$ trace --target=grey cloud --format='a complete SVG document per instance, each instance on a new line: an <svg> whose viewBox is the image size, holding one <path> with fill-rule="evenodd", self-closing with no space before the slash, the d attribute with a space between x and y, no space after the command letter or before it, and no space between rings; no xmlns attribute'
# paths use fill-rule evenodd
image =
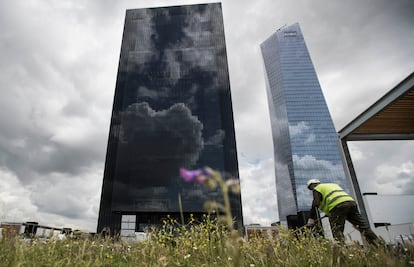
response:
<svg viewBox="0 0 414 267"><path fill-rule="evenodd" d="M362 192L377 192L381 194L385 194L389 193L394 194L410 194L414 193L413 188L414 179L412 163L414 156L414 142L410 141L393 141L389 142L379 141L374 141L366 142L360 141L358 142L348 142L348 144L356 173Z"/></svg>
<svg viewBox="0 0 414 267"><path fill-rule="evenodd" d="M270 225L270 223L278 221L278 217L276 195L274 189L275 185L274 174L274 167L272 157L254 164L247 163L242 158L241 163L240 171L241 177L241 193L243 204L244 224L259 223L263 225Z"/></svg>
<svg viewBox="0 0 414 267"><path fill-rule="evenodd" d="M406 159L402 162L396 163L382 163L375 167L375 182L378 188L378 191L382 191L386 190L393 193L398 194L414 194L413 186L414 184L414 162Z"/></svg>
<svg viewBox="0 0 414 267"><path fill-rule="evenodd" d="M414 21L410 13L414 12L414 5L412 1L364 1L356 3L356 1L341 2L331 1L329 3L318 1L310 6L310 11L318 14L323 20L319 21L318 27L314 27L312 23L303 23L303 30L307 44L319 75L335 124L338 128L342 127L379 98L412 71L414 66L410 58L414 58L414 49L408 44L414 42L414 37L411 29ZM324 74L336 70L340 72L342 76L325 85ZM377 75L385 72L388 75ZM397 65L390 70L391 65Z"/></svg>
<svg viewBox="0 0 414 267"><path fill-rule="evenodd" d="M172 106L167 110L155 111L145 102L130 105L127 109L120 114L121 126L119 137L122 143L129 144L134 142L130 141L136 137L136 134L149 137L156 136L160 133L164 135L166 131L171 133L167 136L174 136L177 140L177 150L172 150L171 153L174 154L186 155L185 165L192 165L198 158L199 154L203 147L202 131L203 127L201 122L196 117L192 115L190 110L182 103L178 103ZM156 146L151 146L151 150L156 149ZM153 142L146 142L150 144ZM156 154L158 152L152 151Z"/></svg>
<svg viewBox="0 0 414 267"><path fill-rule="evenodd" d="M291 136L291 137L295 137L299 135L301 135L306 131L310 129L310 127L307 122L303 121L301 121L295 125L291 124L289 126L289 132Z"/></svg>
<svg viewBox="0 0 414 267"><path fill-rule="evenodd" d="M15 2L2 7L1 22L4 30L0 36L0 52L2 57L0 87L9 91L0 100L3 111L0 115L0 125L2 130L0 134L0 163L13 171L22 182L27 183L39 175L51 172L80 173L88 166L102 162L107 135L107 131L97 130L102 127L103 121L96 118L101 115L109 116L109 111L101 112L102 106L101 96L108 93L94 94L94 90L102 91L91 86L90 80L100 78L100 74L93 74L90 69L103 70L98 67L101 60L93 55L84 53L95 47L91 41L96 37L88 33L87 28L80 30L81 24L70 19L77 11L63 5L53 6L47 2L24 4ZM71 118L76 117L88 121L95 116L86 129L80 129L78 134L86 134L78 141L71 141L66 137L67 141L59 140L66 129L73 131ZM68 12L65 20L58 16L65 8ZM75 31L79 36L72 36ZM60 34L65 31L66 37ZM81 126L76 122L74 127Z"/></svg>
<svg viewBox="0 0 414 267"><path fill-rule="evenodd" d="M71 116L76 116L81 117L86 115L87 113L88 115L88 104L83 101L80 99L74 99L65 104L65 105L62 109L62 115Z"/></svg>
<svg viewBox="0 0 414 267"><path fill-rule="evenodd" d="M100 163L103 159L102 154L105 149L94 146L88 147L88 145L95 144L95 142L86 142L76 147L73 147L52 142L48 137L36 136L26 138L24 144L20 146L13 146L10 144L0 144L3 152L0 155L0 162L6 166L16 174L23 183L29 183L34 182L33 179L39 175L43 175L52 172L79 174L83 172L89 166Z"/></svg>
<svg viewBox="0 0 414 267"><path fill-rule="evenodd" d="M307 144L313 143L316 139L316 135L312 133L311 134L310 133L306 139L305 139L304 143Z"/></svg>
<svg viewBox="0 0 414 267"><path fill-rule="evenodd" d="M319 160L312 156L306 155L302 157L293 154L293 159L294 165L299 167L295 170L300 170L294 174L298 177L308 177L307 174L311 169L315 176L316 177L309 177L309 178L316 178L324 182L327 182L335 180L334 176L343 173L343 165L332 164L331 162L324 160Z"/></svg>
<svg viewBox="0 0 414 267"><path fill-rule="evenodd" d="M86 169L82 174L74 175L52 173L45 176L37 177L37 183L30 186L30 198L33 204L37 207L40 214L37 219L42 222L49 225L51 223L44 220L51 217L63 226L68 226L68 224L77 224L76 229L84 225L89 225L88 231L94 231L94 227L90 227L90 225L96 225L96 219L100 196L99 191L94 189L102 186L102 167Z"/></svg>
<svg viewBox="0 0 414 267"><path fill-rule="evenodd" d="M208 29L211 25L203 23L203 18L195 16L191 19L180 21L176 26L174 31L165 32L163 25L170 20L169 10L165 9L163 15L149 18L145 10L134 10L127 14L137 19L132 26L127 26L126 31L131 31L134 37L130 40L134 45L134 51L131 51L128 58L127 69L136 68L140 69L140 73L144 73L141 78L133 77L128 77L130 86L136 86L140 97L151 104L151 100L169 97L176 97L179 90L180 97L188 98L183 101L190 105L191 110L196 110L197 106L193 100L199 94L208 94L213 90L220 88L218 81L221 72L211 68L213 61L217 58L221 58L220 55L223 51L219 49L216 56L216 50L206 49L200 51L191 49L178 49L184 47L191 47L191 44L201 41L209 41L209 39L203 39L197 31L196 33L194 28L200 27L207 31L201 34L212 34ZM203 92L198 92L199 88L193 84L187 79L190 77L209 78L209 84L205 84ZM154 76L169 77L168 83L160 82L161 84L154 89L154 84L147 81L152 78L146 76L145 73L150 73ZM145 35L141 38L136 37L138 33ZM157 73L152 73L154 70L154 66L157 66Z"/></svg>
<svg viewBox="0 0 414 267"><path fill-rule="evenodd" d="M294 142L298 143L302 142L305 144L311 144L315 142L317 137L316 136L313 132L311 127L309 126L308 122L302 121L295 124L289 124L289 133L291 138L297 140Z"/></svg>
<svg viewBox="0 0 414 267"><path fill-rule="evenodd" d="M414 181L413 183L414 177L410 177L410 179L407 183L407 184L404 185L402 189L402 194L413 195L414 195Z"/></svg>
<svg viewBox="0 0 414 267"><path fill-rule="evenodd" d="M209 139L204 142L204 146L205 145L222 146L225 135L225 132L222 130L217 130L215 135L211 136Z"/></svg>
<svg viewBox="0 0 414 267"><path fill-rule="evenodd" d="M65 216L69 218L81 218L86 215L79 211L82 211L85 205L82 199L77 198L80 196L72 194L74 192L66 192L69 194L62 194L62 191L67 191L60 188L54 188L50 190L45 190L34 199L34 203L42 210L53 214L57 214ZM53 201L50 200L53 199Z"/></svg>
<svg viewBox="0 0 414 267"><path fill-rule="evenodd" d="M3 167L0 167L0 175L1 179L0 188L0 217L3 220L13 221L16 218L20 218L28 216L32 216L36 214L37 210L36 206L32 202L30 198L30 191L22 185L16 176L9 170Z"/></svg>
<svg viewBox="0 0 414 267"><path fill-rule="evenodd" d="M151 108L147 102L131 104L127 109L119 114L120 125L119 138L120 142L119 157L125 157L125 162L121 164L120 171L129 166L147 166L148 179L150 184L164 181L166 176L176 172L181 166L189 167L196 162L203 147L202 124L183 103L178 103L165 110L156 111ZM151 159L160 157L161 154L163 159L168 158L168 167L161 168L157 168L156 163ZM168 143L168 151L163 144L163 142ZM143 180L147 178L139 177ZM139 150L139 154L135 153Z"/></svg>
<svg viewBox="0 0 414 267"><path fill-rule="evenodd" d="M159 96L164 97L168 96L167 95L167 92L163 90L163 88L161 88L161 89L156 91L147 89L146 87L142 86L141 86L136 90L138 90L138 94L144 97L149 97L147 98L155 99L159 97Z"/></svg>

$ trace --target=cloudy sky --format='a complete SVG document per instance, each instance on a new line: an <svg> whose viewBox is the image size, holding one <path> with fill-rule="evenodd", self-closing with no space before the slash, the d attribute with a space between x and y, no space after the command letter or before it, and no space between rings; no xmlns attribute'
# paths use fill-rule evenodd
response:
<svg viewBox="0 0 414 267"><path fill-rule="evenodd" d="M152 0L118 1L100 0L71 1L34 0L0 1L0 221L24 221L33 220L45 225L66 226L95 232L101 190L107 139L126 9L200 3L196 1ZM414 70L414 2L410 0L323 0L223 0L222 2L242 188L243 209L245 223L259 223L266 225L278 220L274 181L273 152L262 62L259 46L266 38L283 25L299 22L314 64L335 125L338 131ZM381 194L414 194L414 141L395 142L352 142L350 147L362 192L377 192Z"/></svg>

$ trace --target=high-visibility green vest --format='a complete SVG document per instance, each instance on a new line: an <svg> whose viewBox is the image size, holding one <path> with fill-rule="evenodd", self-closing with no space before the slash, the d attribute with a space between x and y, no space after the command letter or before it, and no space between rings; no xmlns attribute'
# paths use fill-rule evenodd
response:
<svg viewBox="0 0 414 267"><path fill-rule="evenodd" d="M336 206L341 203L348 201L354 201L354 199L345 192L338 184L332 183L323 183L318 185L313 189L322 194L322 199L319 205L319 207L323 212L327 214L328 213Z"/></svg>

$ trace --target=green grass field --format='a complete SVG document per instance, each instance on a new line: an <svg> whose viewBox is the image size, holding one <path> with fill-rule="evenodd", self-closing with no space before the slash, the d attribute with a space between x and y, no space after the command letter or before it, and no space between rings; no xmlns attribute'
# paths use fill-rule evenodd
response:
<svg viewBox="0 0 414 267"><path fill-rule="evenodd" d="M247 241L235 232L227 231L224 225L206 218L202 223L191 221L186 225L181 225L174 221L165 222L161 229L153 230L149 240L140 242L126 242L119 239L98 237L88 238L70 238L66 240L46 240L34 239L27 241L23 241L17 238L3 238L0 242L0 266L414 266L414 250L412 246L408 246L398 249L390 246L366 247L356 244L340 246L321 238L316 238L306 231L297 235L281 226L277 239L273 237L251 238Z"/></svg>

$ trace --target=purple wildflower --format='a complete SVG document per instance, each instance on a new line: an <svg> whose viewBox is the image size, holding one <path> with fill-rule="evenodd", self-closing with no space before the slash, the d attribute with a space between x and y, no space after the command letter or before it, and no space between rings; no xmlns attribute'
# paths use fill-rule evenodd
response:
<svg viewBox="0 0 414 267"><path fill-rule="evenodd" d="M202 174L202 171L200 170L188 170L184 168L180 168L180 174L186 182L190 182L192 181Z"/></svg>
<svg viewBox="0 0 414 267"><path fill-rule="evenodd" d="M214 171L207 167L203 169L189 170L188 170L184 168L180 168L180 174L186 182L193 182L197 184L204 184L210 178L211 178L214 173Z"/></svg>

